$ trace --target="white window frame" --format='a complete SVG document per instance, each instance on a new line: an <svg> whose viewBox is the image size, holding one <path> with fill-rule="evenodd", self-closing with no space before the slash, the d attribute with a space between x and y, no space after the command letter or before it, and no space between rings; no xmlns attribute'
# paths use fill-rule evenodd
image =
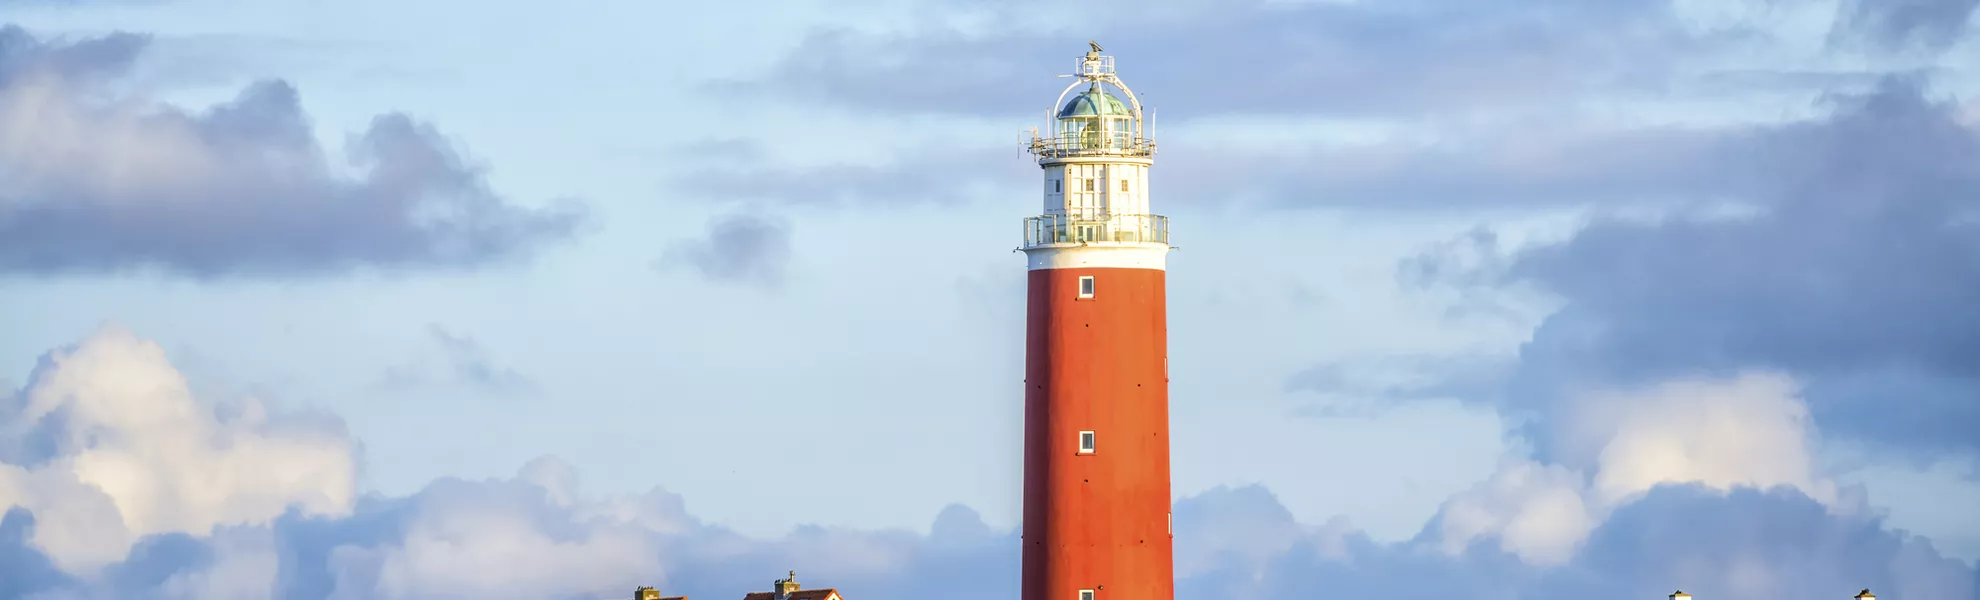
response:
<svg viewBox="0 0 1980 600"><path fill-rule="evenodd" d="M1094 297L1097 290L1097 286L1094 276L1080 276L1078 280L1078 298L1085 299L1090 299Z"/></svg>
<svg viewBox="0 0 1980 600"><path fill-rule="evenodd" d="M1120 191L1124 193L1129 191L1129 179L1120 179Z"/></svg>
<svg viewBox="0 0 1980 600"><path fill-rule="evenodd" d="M1088 192L1092 192L1096 191L1095 180L1092 178L1084 178L1084 191Z"/></svg>
<svg viewBox="0 0 1980 600"><path fill-rule="evenodd" d="M1095 431L1089 430L1078 431L1078 436L1076 442L1079 454L1095 454L1097 451L1097 435Z"/></svg>
<svg viewBox="0 0 1980 600"><path fill-rule="evenodd" d="M1095 590L1089 589L1082 589L1078 591L1077 600L1095 600Z"/></svg>

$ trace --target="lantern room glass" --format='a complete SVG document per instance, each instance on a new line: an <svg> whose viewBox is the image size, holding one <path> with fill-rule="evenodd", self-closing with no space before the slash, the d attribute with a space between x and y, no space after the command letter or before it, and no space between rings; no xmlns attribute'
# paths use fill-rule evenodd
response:
<svg viewBox="0 0 1980 600"><path fill-rule="evenodd" d="M1058 135L1080 150L1126 151L1133 144L1134 115L1119 98L1095 85L1072 99L1061 109L1057 117L1059 128Z"/></svg>

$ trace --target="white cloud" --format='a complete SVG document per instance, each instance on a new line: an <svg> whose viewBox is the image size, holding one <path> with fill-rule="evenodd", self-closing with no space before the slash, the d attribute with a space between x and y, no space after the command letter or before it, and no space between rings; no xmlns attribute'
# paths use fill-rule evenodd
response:
<svg viewBox="0 0 1980 600"><path fill-rule="evenodd" d="M233 528L216 533L213 538L214 562L205 568L177 573L158 586L159 596L175 600L255 600L276 596L282 557L273 532L264 528Z"/></svg>
<svg viewBox="0 0 1980 600"><path fill-rule="evenodd" d="M1563 442L1562 464L1542 464L1524 459L1508 460L1487 480L1445 502L1438 523L1442 549L1456 555L1478 537L1497 535L1501 548L1537 565L1558 565L1572 559L1586 537L1614 511L1661 484L1698 484L1724 492L1740 487L1790 486L1835 510L1843 508L1835 482L1817 475L1811 447L1815 434L1794 380L1778 373L1749 373L1726 379L1701 378L1671 381L1637 389L1593 391L1579 395L1557 416L1555 437ZM1578 472L1567 464L1593 464L1591 473Z"/></svg>
<svg viewBox="0 0 1980 600"><path fill-rule="evenodd" d="M1580 475L1558 465L1543 465L1524 460L1507 462L1487 480L1447 500L1440 514L1439 531L1442 549L1449 554L1461 554L1473 540L1486 535L1500 535L1501 548L1535 564L1559 564L1572 557L1578 545L1597 524L1583 497L1585 486Z"/></svg>
<svg viewBox="0 0 1980 600"><path fill-rule="evenodd" d="M179 531L202 537L222 525L266 523L296 505L308 514L347 515L355 494L356 465L351 441L340 425L272 419L260 402L250 399L232 410L200 404L159 346L118 327L107 327L74 348L52 353L21 392L16 410L0 413L0 441L11 447L44 449L47 455L17 464L0 464L0 507L25 507L37 517L34 543L62 569L84 573L123 558L139 537Z"/></svg>
<svg viewBox="0 0 1980 600"><path fill-rule="evenodd" d="M1778 485L1792 486L1824 504L1835 504L1837 495L1834 482L1816 476L1811 448L1814 434L1806 406L1794 381L1783 374L1757 373L1724 380L1683 380L1668 382L1643 391L1598 393L1577 406L1590 408L1583 419L1574 419L1570 427L1587 429L1586 434L1608 438L1599 453L1594 488L1598 504L1613 506L1662 482L1701 483L1720 490L1742 485L1766 488Z"/></svg>
<svg viewBox="0 0 1980 600"><path fill-rule="evenodd" d="M611 519L576 519L544 510L557 506L546 490L531 484L507 483L476 487L458 482L441 484L423 494L403 538L388 546L373 548L347 546L334 549L331 559L339 578L334 598L368 599L425 598L543 598L578 590L628 590L641 582L664 579L658 548L643 527Z"/></svg>

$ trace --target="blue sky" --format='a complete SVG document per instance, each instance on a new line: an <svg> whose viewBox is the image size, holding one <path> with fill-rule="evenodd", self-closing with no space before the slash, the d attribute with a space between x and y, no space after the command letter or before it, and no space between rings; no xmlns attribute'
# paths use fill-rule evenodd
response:
<svg viewBox="0 0 1980 600"><path fill-rule="evenodd" d="M1100 2L583 3L28 0L0 6L0 390L0 597L599 598L642 583L698 596L751 592L789 569L862 600L904 597L959 578L985 599L1016 593L1023 265L1013 249L1039 176L1013 142L1043 114L1088 39L1100 40L1159 118L1153 200L1178 237L1169 272L1179 597L1253 598L1313 582L1380 598L1660 596L1679 586L1703 598L1846 594L1867 585L1892 598L1980 598L1980 319L1972 189L1980 186L1980 109L1971 0L1675 0Z"/></svg>

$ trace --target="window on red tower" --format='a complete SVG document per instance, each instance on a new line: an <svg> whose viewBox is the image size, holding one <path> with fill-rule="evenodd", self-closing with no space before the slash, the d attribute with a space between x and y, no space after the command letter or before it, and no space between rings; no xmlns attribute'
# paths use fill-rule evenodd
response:
<svg viewBox="0 0 1980 600"><path fill-rule="evenodd" d="M1079 448L1079 453L1084 454L1093 454L1096 450L1096 436L1094 431L1081 431L1078 438Z"/></svg>
<svg viewBox="0 0 1980 600"><path fill-rule="evenodd" d="M1078 596L1078 600L1095 600L1095 590L1084 589L1079 591Z"/></svg>
<svg viewBox="0 0 1980 600"><path fill-rule="evenodd" d="M1095 294L1095 281L1093 276L1081 276L1079 279L1079 289L1078 298L1092 298Z"/></svg>

